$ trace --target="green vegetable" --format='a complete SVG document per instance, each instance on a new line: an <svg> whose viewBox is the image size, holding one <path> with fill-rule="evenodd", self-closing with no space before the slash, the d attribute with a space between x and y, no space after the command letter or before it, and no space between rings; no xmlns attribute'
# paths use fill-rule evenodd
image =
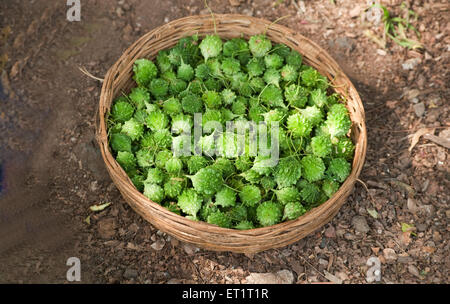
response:
<svg viewBox="0 0 450 304"><path fill-rule="evenodd" d="M283 220L292 220L296 219L305 213L306 213L306 209L298 202L290 202L285 205L284 210L283 216Z"/></svg>
<svg viewBox="0 0 450 304"><path fill-rule="evenodd" d="M340 185L339 184L339 183L333 180L329 179L325 179L323 182L322 186L322 190L329 199L334 193L338 191Z"/></svg>
<svg viewBox="0 0 450 304"><path fill-rule="evenodd" d="M228 89L224 89L221 93L222 99L225 104L230 105L235 101L236 97L236 95L232 90Z"/></svg>
<svg viewBox="0 0 450 304"><path fill-rule="evenodd" d="M236 201L236 195L235 191L227 187L223 187L220 191L216 193L215 200L215 205L221 206L224 207L230 207L235 205Z"/></svg>
<svg viewBox="0 0 450 304"><path fill-rule="evenodd" d="M282 79L288 82L295 81L296 81L298 77L298 73L296 68L291 65L288 64L282 67L281 72Z"/></svg>
<svg viewBox="0 0 450 304"><path fill-rule="evenodd" d="M130 172L134 169L136 168L136 159L132 152L125 151L119 151L116 158L117 161L126 172Z"/></svg>
<svg viewBox="0 0 450 304"><path fill-rule="evenodd" d="M213 195L221 189L223 185L222 175L220 171L214 168L210 167L206 167L199 170L196 174L192 176L188 176L191 180L194 188L198 193L203 194L207 196Z"/></svg>
<svg viewBox="0 0 450 304"><path fill-rule="evenodd" d="M262 59L260 58L253 58L247 63L246 67L251 78L252 77L259 76L263 74L265 69L264 63Z"/></svg>
<svg viewBox="0 0 450 304"><path fill-rule="evenodd" d="M221 52L223 47L223 43L220 37L216 35L207 35L202 41L199 46L200 50L202 54L205 59L205 62L210 58L218 56Z"/></svg>
<svg viewBox="0 0 450 304"><path fill-rule="evenodd" d="M112 107L111 112L112 117L115 121L120 122L124 122L132 118L134 113L134 109L133 106L126 101L122 100L118 100L120 101L116 101Z"/></svg>
<svg viewBox="0 0 450 304"><path fill-rule="evenodd" d="M178 200L178 205L184 213L185 213L192 216L196 216L198 211L201 209L202 205L202 199L201 197L195 190L191 189L185 189L179 197Z"/></svg>
<svg viewBox="0 0 450 304"><path fill-rule="evenodd" d="M321 158L312 155L308 155L304 157L303 157L301 161L301 163L303 171L303 177L310 182L318 181L324 177L325 167L325 166Z"/></svg>
<svg viewBox="0 0 450 304"><path fill-rule="evenodd" d="M251 207L256 205L262 199L260 190L257 186L251 185L247 185L242 188L240 193L239 194L241 201L244 204Z"/></svg>
<svg viewBox="0 0 450 304"><path fill-rule="evenodd" d="M155 163L156 167L161 168L161 169L165 168L165 164L168 160L172 158L172 152L171 152L167 150L162 150L156 154Z"/></svg>
<svg viewBox="0 0 450 304"><path fill-rule="evenodd" d="M327 78L312 67L303 63L302 55L282 43L273 45L269 38L263 34L252 36L248 41L242 37L223 41L218 35L208 35L202 40L197 35L181 38L173 47L159 51L154 62L144 58L136 60L133 66L133 78L136 83L127 96L123 94L113 100L107 120L107 132L111 151L138 191L173 212L195 221L203 221L222 227L246 230L295 219L332 197L351 172L355 146L349 136L352 121L343 96L333 91ZM265 155L250 140L267 145ZM279 147L278 156L266 154L269 148ZM278 138L274 138L271 132L278 125ZM202 126L201 133L194 127L194 120Z"/></svg>
<svg viewBox="0 0 450 304"><path fill-rule="evenodd" d="M175 174L175 175L179 174L182 170L183 169L183 165L182 161L178 158L171 158L166 162L165 167L166 171L170 174Z"/></svg>
<svg viewBox="0 0 450 304"><path fill-rule="evenodd" d="M231 228L232 223L231 219L228 214L222 212L218 210L208 215L207 220L207 222L211 224L216 225L223 228Z"/></svg>
<svg viewBox="0 0 450 304"><path fill-rule="evenodd" d="M132 142L130 137L124 134L118 133L111 135L110 141L112 149L117 152L120 151L126 151L131 152L131 144Z"/></svg>
<svg viewBox="0 0 450 304"><path fill-rule="evenodd" d="M283 57L275 53L271 53L273 54L269 54L264 57L264 61L267 69L278 69L282 67L284 62L284 61Z"/></svg>
<svg viewBox="0 0 450 304"><path fill-rule="evenodd" d="M332 137L337 137L346 135L349 130L351 126L351 122L347 108L342 104L334 104L329 110L325 124L328 129L329 133Z"/></svg>
<svg viewBox="0 0 450 304"><path fill-rule="evenodd" d="M287 120L287 129L291 132L292 136L297 137L305 137L309 136L312 130L312 123L301 113L297 113L290 115Z"/></svg>
<svg viewBox="0 0 450 304"><path fill-rule="evenodd" d="M156 184L145 183L144 186L144 195L151 200L157 203L161 203L163 200L165 196L164 191L162 187Z"/></svg>
<svg viewBox="0 0 450 304"><path fill-rule="evenodd" d="M187 160L187 167L190 175L191 174L195 174L201 169L205 167L209 164L209 162L205 157L201 156L194 155Z"/></svg>
<svg viewBox="0 0 450 304"><path fill-rule="evenodd" d="M122 133L128 135L132 140L136 140L143 136L144 128L143 124L139 123L135 118L131 118L131 119L125 122L122 127Z"/></svg>
<svg viewBox="0 0 450 304"><path fill-rule="evenodd" d="M205 91L202 96L202 99L206 106L211 109L215 109L220 108L220 107L222 104L222 100L220 94L214 91L208 91Z"/></svg>
<svg viewBox="0 0 450 304"><path fill-rule="evenodd" d="M299 192L297 188L293 186L289 187L283 188L279 190L273 190L276 194L278 201L285 205L286 204L290 202L300 201L300 197Z"/></svg>
<svg viewBox="0 0 450 304"><path fill-rule="evenodd" d="M164 186L164 190L165 196L172 199L176 199L181 193L183 189L183 184L182 182L178 180L171 179L165 183Z"/></svg>
<svg viewBox="0 0 450 304"><path fill-rule="evenodd" d="M274 225L280 222L282 215L281 209L279 205L275 202L267 201L268 202L264 202L257 207L257 218L259 222L262 226L269 226Z"/></svg>
<svg viewBox="0 0 450 304"><path fill-rule="evenodd" d="M164 112L160 111L152 111L148 116L146 122L147 126L153 131L161 130L166 128L168 126L169 120L167 116Z"/></svg>
<svg viewBox="0 0 450 304"><path fill-rule="evenodd" d="M177 74L178 78L182 79L180 80L188 81L192 80L194 77L195 72L193 68L188 64L183 63L178 67Z"/></svg>
<svg viewBox="0 0 450 304"><path fill-rule="evenodd" d="M331 160L327 170L327 174L331 177L340 182L344 182L350 173L351 169L351 166L345 159L341 158L336 158Z"/></svg>
<svg viewBox="0 0 450 304"><path fill-rule="evenodd" d="M164 111L170 115L173 115L181 113L182 109L181 103L180 102L177 98L173 97L171 97L164 102L163 107Z"/></svg>
<svg viewBox="0 0 450 304"><path fill-rule="evenodd" d="M160 78L156 78L151 81L149 88L150 92L155 98L159 99L163 98L167 95L169 88L169 83L165 80Z"/></svg>
<svg viewBox="0 0 450 304"><path fill-rule="evenodd" d="M283 188L291 186L296 184L302 174L302 166L300 162L295 158L291 157L289 158L284 158L280 160L274 174L275 180L279 188Z"/></svg>
<svg viewBox="0 0 450 304"><path fill-rule="evenodd" d="M139 88L134 88L132 89L130 95L129 93L129 98L137 109L141 109L145 107L145 103L149 101L150 101L150 95L146 89L145 88L137 87Z"/></svg>
<svg viewBox="0 0 450 304"><path fill-rule="evenodd" d="M252 222L247 220L244 220L235 225L234 228L240 230L245 230L254 229L254 226Z"/></svg>
<svg viewBox="0 0 450 304"><path fill-rule="evenodd" d="M145 181L146 183L153 184L161 184L164 180L165 177L163 172L158 168L149 168L147 172L147 177Z"/></svg>
<svg viewBox="0 0 450 304"><path fill-rule="evenodd" d="M332 149L332 153L333 157L339 158L343 158L347 160L352 160L353 158L354 151L355 147L351 139L347 137L341 137L337 138L338 142L334 145Z"/></svg>
<svg viewBox="0 0 450 304"><path fill-rule="evenodd" d="M257 35L250 37L248 44L249 48L254 57L263 57L271 50L272 46L272 44L270 40L264 35Z"/></svg>
<svg viewBox="0 0 450 304"><path fill-rule="evenodd" d="M140 59L136 60L133 66L133 70L134 74L133 78L139 86L147 86L152 79L155 78L158 72L156 65L151 61L147 59Z"/></svg>
<svg viewBox="0 0 450 304"><path fill-rule="evenodd" d="M280 88L273 84L269 84L261 93L261 99L263 103L270 107L285 107L283 100L283 97L282 92Z"/></svg>
<svg viewBox="0 0 450 304"><path fill-rule="evenodd" d="M142 168L144 168L151 167L154 163L154 155L152 151L148 149L144 148L136 152L136 157L138 165Z"/></svg>
<svg viewBox="0 0 450 304"><path fill-rule="evenodd" d="M327 136L322 135L320 136L316 136L311 139L311 145L313 154L319 157L323 158L327 156L331 153L332 148L332 144L330 138Z"/></svg>
<svg viewBox="0 0 450 304"><path fill-rule="evenodd" d="M310 204L313 204L319 200L321 194L320 189L317 185L303 180L300 187L301 188L300 193L302 200Z"/></svg>
<svg viewBox="0 0 450 304"><path fill-rule="evenodd" d="M203 109L203 105L202 101L198 96L194 94L188 93L182 100L182 107L185 113L192 114L197 113L201 113Z"/></svg>

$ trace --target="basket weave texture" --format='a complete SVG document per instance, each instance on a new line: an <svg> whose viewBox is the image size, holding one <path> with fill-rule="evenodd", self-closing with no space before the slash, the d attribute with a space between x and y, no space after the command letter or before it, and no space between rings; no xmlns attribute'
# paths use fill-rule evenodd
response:
<svg viewBox="0 0 450 304"><path fill-rule="evenodd" d="M106 118L113 100L123 92L128 93L135 84L132 78L133 61L140 58L154 59L158 51L174 46L180 38L196 34L201 37L214 33L214 24L211 16L191 16L173 21L148 32L127 49L117 62L110 68L105 77L100 98L96 137L107 169L113 181L129 205L139 214L157 228L180 240L208 250L244 253L254 253L273 248L283 247L301 239L327 223L335 216L350 194L363 166L366 151L367 139L363 105L355 88L334 60L315 43L294 31L266 20L240 15L222 15L216 14L215 18L217 34L224 39L229 39L242 36L247 39L252 35L261 34L267 29L266 35L274 42L283 43L302 54L305 63L315 68L329 79L337 92L345 97L352 121L351 138L356 145L354 158L350 175L335 194L327 201L297 219L272 226L243 231L223 228L203 222L195 222L171 212L158 204L151 201L136 189L127 175L113 157L108 144Z"/></svg>

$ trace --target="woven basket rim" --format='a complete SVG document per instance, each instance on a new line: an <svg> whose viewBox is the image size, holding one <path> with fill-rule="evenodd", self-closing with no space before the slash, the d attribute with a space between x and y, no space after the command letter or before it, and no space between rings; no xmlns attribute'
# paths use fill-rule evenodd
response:
<svg viewBox="0 0 450 304"><path fill-rule="evenodd" d="M137 190L126 173L115 160L109 148L108 137L106 136L106 124L104 114L100 113L97 128L96 137L102 153L102 156L110 174L114 171L115 175L113 180L117 187L116 179L128 187L134 197L144 200L150 206L161 213L167 221L171 221L174 216L179 221L195 230L205 230L211 233L220 234L230 236L244 236L250 239L256 235L275 235L281 231L295 226L297 223L308 222L315 218L321 219L324 212L336 203L354 184L362 168L364 162L367 143L366 128L364 120L364 109L360 98L356 90L351 82L339 68L342 75L333 75L343 77L349 85L348 89L353 89L353 99L360 107L358 110L363 119L359 124L360 135L355 143L356 147L352 167L351 173L333 196L323 203L296 219L279 223L275 225L247 230L240 230L220 227L201 221L193 221L170 211L161 205L150 200ZM185 17L172 21L153 30L142 36L125 51L120 58L108 71L105 77L100 98L100 108L106 101L110 103L115 97L109 84L114 82L115 73L120 66L124 62L134 53L137 46L148 39L151 39L152 33L159 29L163 31L168 30L186 21L196 19L200 20L212 17L209 15L197 15ZM215 14L219 36L223 20L236 19L249 21L249 23L258 22L266 25L271 24L267 31L268 36L272 31L280 31L306 39L311 45L322 53L328 55L327 60L331 65L339 66L320 46L303 36L284 26L278 24L274 24L264 19L235 14ZM111 166L111 160L115 163L115 168ZM335 81L326 75L330 82ZM129 62L126 67L129 69ZM348 96L344 96L348 101Z"/></svg>

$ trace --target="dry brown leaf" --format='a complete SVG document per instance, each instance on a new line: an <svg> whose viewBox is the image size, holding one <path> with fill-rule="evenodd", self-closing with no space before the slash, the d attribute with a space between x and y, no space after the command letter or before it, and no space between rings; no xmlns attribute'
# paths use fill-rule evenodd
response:
<svg viewBox="0 0 450 304"><path fill-rule="evenodd" d="M424 138L433 142L448 149L450 149L450 140L446 138L439 137L431 134L426 134L425 133Z"/></svg>
<svg viewBox="0 0 450 304"><path fill-rule="evenodd" d="M422 251L429 253L434 253L436 250L436 248L428 246L424 246L423 248L422 246Z"/></svg>
<svg viewBox="0 0 450 304"><path fill-rule="evenodd" d="M386 106L391 109L395 108L398 102L399 101L395 101L395 100L393 101L388 101L386 102Z"/></svg>
<svg viewBox="0 0 450 304"><path fill-rule="evenodd" d="M426 135L424 134L429 134L433 135L433 134L435 130L434 128L422 128L418 130L413 134L408 136L412 138L411 140L411 144L408 150L409 150L410 153L412 150L419 141L421 136Z"/></svg>
<svg viewBox="0 0 450 304"><path fill-rule="evenodd" d="M407 246L412 242L410 241L412 241L410 236L410 232L402 232L399 236L399 240L402 245Z"/></svg>

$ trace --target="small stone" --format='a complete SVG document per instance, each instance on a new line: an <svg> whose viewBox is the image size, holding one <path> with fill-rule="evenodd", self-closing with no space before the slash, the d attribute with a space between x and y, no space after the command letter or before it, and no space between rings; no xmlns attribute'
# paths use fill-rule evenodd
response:
<svg viewBox="0 0 450 304"><path fill-rule="evenodd" d="M440 233L438 231L434 231L433 234L433 241L437 243L442 241L442 237Z"/></svg>
<svg viewBox="0 0 450 304"><path fill-rule="evenodd" d="M381 56L384 56L388 53L386 51L381 49L377 49L377 54Z"/></svg>
<svg viewBox="0 0 450 304"><path fill-rule="evenodd" d="M344 272L337 272L336 275L338 277L343 281L348 280L349 280L349 279L348 275Z"/></svg>
<svg viewBox="0 0 450 304"><path fill-rule="evenodd" d="M116 9L116 13L119 18L123 16L124 12L125 11L121 8L123 7L119 7Z"/></svg>
<svg viewBox="0 0 450 304"><path fill-rule="evenodd" d="M336 236L339 237L343 237L346 233L345 229L338 228L336 231Z"/></svg>
<svg viewBox="0 0 450 304"><path fill-rule="evenodd" d="M166 284L180 284L183 282L179 279L172 278L171 280L170 278L169 282L168 280Z"/></svg>
<svg viewBox="0 0 450 304"><path fill-rule="evenodd" d="M408 268L408 272L413 275L419 278L421 278L418 270L416 266L412 265L409 265Z"/></svg>
<svg viewBox="0 0 450 304"><path fill-rule="evenodd" d="M345 233L344 236L345 239L348 240L352 241L356 239L356 236L352 235L354 234L349 233Z"/></svg>
<svg viewBox="0 0 450 304"><path fill-rule="evenodd" d="M407 203L407 207L410 212L414 214L418 211L418 209L417 204L415 200L411 198L408 198Z"/></svg>
<svg viewBox="0 0 450 304"><path fill-rule="evenodd" d="M415 68L421 61L420 58L413 58L406 60L402 65L403 70L411 70Z"/></svg>
<svg viewBox="0 0 450 304"><path fill-rule="evenodd" d="M319 264L326 266L328 265L328 261L324 259L320 258L318 262L319 262Z"/></svg>
<svg viewBox="0 0 450 304"><path fill-rule="evenodd" d="M352 8L349 12L350 19L351 18L355 18L359 16L361 11L361 7L359 5L355 5L354 8Z"/></svg>
<svg viewBox="0 0 450 304"><path fill-rule="evenodd" d="M129 279L137 278L138 274L137 270L129 268L127 268L124 273L123 276L124 278Z"/></svg>
<svg viewBox="0 0 450 304"><path fill-rule="evenodd" d="M173 247L177 247L179 245L179 241L175 238L171 238L170 242Z"/></svg>
<svg viewBox="0 0 450 304"><path fill-rule="evenodd" d="M355 42L354 39L347 37L337 37L334 42L337 47L345 51L351 51L353 50L355 46Z"/></svg>
<svg viewBox="0 0 450 304"><path fill-rule="evenodd" d="M303 273L304 273L305 269L297 260L292 259L289 264L290 264L292 270L299 276Z"/></svg>
<svg viewBox="0 0 450 304"><path fill-rule="evenodd" d="M240 2L242 1L238 0L229 0L230 5L234 7L240 6L241 3Z"/></svg>
<svg viewBox="0 0 450 304"><path fill-rule="evenodd" d="M251 273L248 277L247 275L246 280L247 284L292 284L294 281L294 276L292 272L288 270L282 270L275 273Z"/></svg>
<svg viewBox="0 0 450 304"><path fill-rule="evenodd" d="M128 228L128 230L134 233L137 233L139 229L139 227L136 223L132 223Z"/></svg>
<svg viewBox="0 0 450 304"><path fill-rule="evenodd" d="M428 216L432 216L434 214L435 210L434 206L432 205L423 205L422 207L421 205L421 210Z"/></svg>
<svg viewBox="0 0 450 304"><path fill-rule="evenodd" d="M417 89L410 89L412 90L408 90L405 95L407 99L411 102L415 102L414 103L418 101L417 97L420 95L420 91Z"/></svg>
<svg viewBox="0 0 450 304"><path fill-rule="evenodd" d="M89 187L92 192L96 192L97 191L99 187L98 186L98 182L96 181L92 181L94 182L91 182Z"/></svg>
<svg viewBox="0 0 450 304"><path fill-rule="evenodd" d="M325 237L330 238L335 238L336 236L336 231L334 227L330 225L325 231L324 233Z"/></svg>
<svg viewBox="0 0 450 304"><path fill-rule="evenodd" d="M416 225L417 231L422 232L426 231L427 229L427 225L423 223L420 223Z"/></svg>
<svg viewBox="0 0 450 304"><path fill-rule="evenodd" d="M413 106L415 113L417 117L422 117L424 115L425 111L425 106L423 102L419 102L421 103L418 103Z"/></svg>
<svg viewBox="0 0 450 304"><path fill-rule="evenodd" d="M151 245L151 248L157 251L159 251L163 249L165 245L165 241L163 239L159 239L161 240L158 240Z"/></svg>
<svg viewBox="0 0 450 304"><path fill-rule="evenodd" d="M391 263L396 261L397 259L397 255L395 251L393 249L389 248L385 248L383 251L383 255L386 261L386 262Z"/></svg>
<svg viewBox="0 0 450 304"><path fill-rule="evenodd" d="M193 245L186 243L185 243L183 247L185 252L189 255L193 255L194 254L200 250L199 248Z"/></svg>
<svg viewBox="0 0 450 304"><path fill-rule="evenodd" d="M413 259L411 257L407 256L398 256L397 260L398 260L399 263L407 264L413 262Z"/></svg>
<svg viewBox="0 0 450 304"><path fill-rule="evenodd" d="M363 216L356 216L352 218L352 224L356 231L360 232L361 233L366 233L370 231L370 228L365 217Z"/></svg>
<svg viewBox="0 0 450 304"><path fill-rule="evenodd" d="M114 218L106 218L101 220L100 220L97 225L97 230L101 238L108 239L109 239L115 236L117 227L116 222Z"/></svg>

